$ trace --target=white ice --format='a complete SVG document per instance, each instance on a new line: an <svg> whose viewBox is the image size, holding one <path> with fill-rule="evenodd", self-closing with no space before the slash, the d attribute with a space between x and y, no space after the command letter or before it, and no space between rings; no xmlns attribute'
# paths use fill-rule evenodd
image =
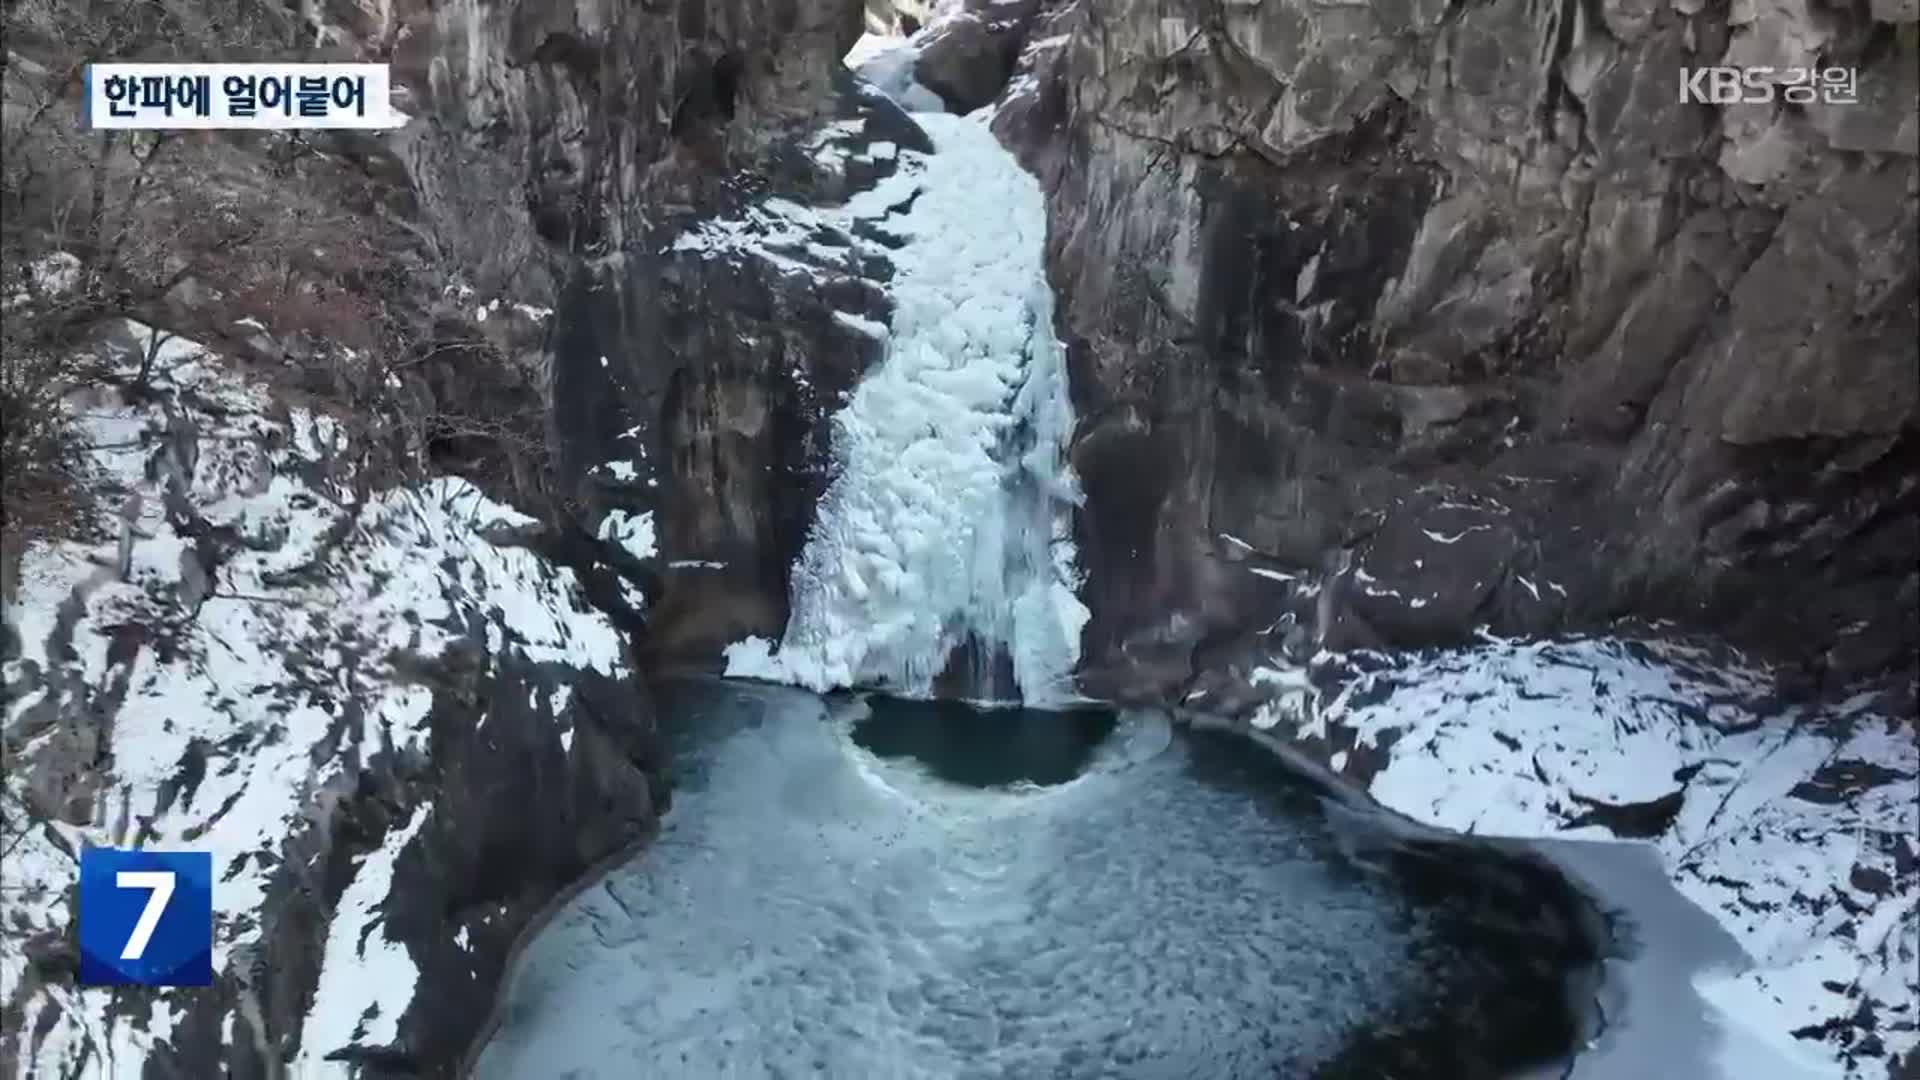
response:
<svg viewBox="0 0 1920 1080"><path fill-rule="evenodd" d="M790 682L818 690L849 685L886 685L909 693L926 692L953 648L970 636L1007 651L1023 698L1040 702L1066 695L1087 611L1078 600L1068 513L1080 494L1062 455L1072 422L1062 347L1052 334L1053 302L1044 271L1045 212L1039 188L978 120L928 114L919 118L938 148L912 171L912 208L887 219L884 227L907 241L890 255L896 270L890 289L895 306L885 357L835 418L833 449L838 472L820 503L814 529L795 568L790 619L779 645L753 638L728 649L728 674Z"/></svg>

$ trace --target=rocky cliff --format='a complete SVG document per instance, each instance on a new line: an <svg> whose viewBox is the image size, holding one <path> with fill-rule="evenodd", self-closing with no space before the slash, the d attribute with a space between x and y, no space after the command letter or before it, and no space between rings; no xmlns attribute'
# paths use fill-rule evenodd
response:
<svg viewBox="0 0 1920 1080"><path fill-rule="evenodd" d="M499 299L555 315L521 350L550 424L551 480L563 505L589 525L609 513L656 514L658 558L641 562L601 552L649 593L645 655L653 666L710 661L724 644L750 633L776 634L785 617L788 575L825 482L827 417L880 349L868 327L885 318L886 261L831 235L766 238L785 259L706 258L700 247L677 244L692 223L742 212L741 236L779 230L755 207L839 203L891 172L893 147L926 148L925 137L894 104L853 81L839 61L863 27L859 0L754 0L648 8L601 4L400 6L361 36L383 43L422 117L390 148L426 227L451 239L443 254L476 303ZM486 335L510 334L508 319L495 319Z"/></svg>
<svg viewBox="0 0 1920 1080"><path fill-rule="evenodd" d="M1081 421L1073 458L1087 488L1082 547L1089 571L1089 687L1157 695L1184 679L1207 649L1290 614L1307 626L1330 563L1327 643L1414 646L1462 640L1477 626L1527 635L1599 625L1629 614L1714 630L1803 660L1810 676L1839 682L1912 659L1920 581L1916 209L1916 54L1912 5L1466 2L1356 6L1175 0L1054 5L1031 25L995 123L1051 192L1051 255ZM1713 64L1845 68L1858 74L1858 103L1704 105L1681 101L1683 68ZM921 81L937 80L938 54L921 58Z"/></svg>
<svg viewBox="0 0 1920 1080"><path fill-rule="evenodd" d="M5 653L7 950L0 961L1 1063L29 1076L449 1076L479 1028L517 936L561 888L649 835L666 797L650 706L614 626L586 603L577 574L546 556L543 526L456 479L374 491L359 482L368 461L337 418L285 403L224 359L177 338L159 350L160 373L137 393L106 385L82 402L92 486L123 506L134 531L122 575L111 531L29 548L9 611ZM75 861L93 845L209 851L215 858L215 985L202 989L76 989ZM105 341L106 362L122 369L144 354L146 331Z"/></svg>
<svg viewBox="0 0 1920 1080"><path fill-rule="evenodd" d="M484 1023L515 940L565 888L649 836L666 793L630 632L657 615L655 642L672 640L675 554L719 551L778 599L812 505L803 486L813 429L872 352L870 339L832 316L880 314L854 266L837 282L789 282L767 266L680 268L663 246L690 221L765 195L812 199L869 183L884 162L820 164L820 144L921 138L890 105L856 88L838 62L861 28L859 1L753 0L675 5L327 3L254 12L269 55L390 60L408 125L391 135L181 142L180 187L159 170L133 220L164 220L199 184L231 212L314 217L370 236L386 270L301 286L297 300L371 293L408 345L391 355L343 348L352 318L295 327L224 276L252 255L185 263L140 312L179 337L98 325L47 340L100 351L91 389L67 401L85 448L81 477L102 516L20 554L5 651L8 948L0 972L0 1064L43 1076L453 1076ZM196 848L216 853L216 985L208 990L77 992L72 885L78 851L91 844ZM36 90L59 121L63 65L62 10L29 4L10 14L8 121ZM189 6L174 13L199 47L239 35L228 12ZM125 505L136 529L129 573L116 574L110 507ZM781 600L741 606L755 627L782 619ZM288 180L317 161L344 175L308 187Z"/></svg>

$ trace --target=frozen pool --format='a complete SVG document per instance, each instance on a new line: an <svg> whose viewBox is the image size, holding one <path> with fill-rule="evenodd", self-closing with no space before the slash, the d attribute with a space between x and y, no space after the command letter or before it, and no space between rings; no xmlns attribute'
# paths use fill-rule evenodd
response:
<svg viewBox="0 0 1920 1080"><path fill-rule="evenodd" d="M703 681L668 689L661 708L677 753L675 803L655 844L563 907L526 950L505 992L497 1030L476 1065L482 1080L665 1077L1260 1077L1493 1076L1531 1060L1559 1058L1573 1042L1587 940L1573 928L1552 874L1467 845L1429 849L1390 841L1322 806L1313 789L1238 736L1174 729L1153 714L980 712L948 703L819 697L797 690Z"/></svg>

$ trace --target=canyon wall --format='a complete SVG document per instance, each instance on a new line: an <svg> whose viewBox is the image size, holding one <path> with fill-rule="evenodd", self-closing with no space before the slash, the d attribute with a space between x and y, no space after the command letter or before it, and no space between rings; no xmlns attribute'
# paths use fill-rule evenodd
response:
<svg viewBox="0 0 1920 1080"><path fill-rule="evenodd" d="M646 619L674 609L673 555L717 550L744 567L749 626L777 629L812 495L789 479L823 471L815 431L874 350L830 312L883 313L872 284L788 279L767 265L686 264L662 248L688 222L772 193L805 200L871 179L852 166L823 171L808 148L812 136L922 138L892 106L855 86L839 62L861 29L860 0L750 0L639 5L471 0L360 5L346 1L256 12L270 56L390 61L407 126L395 132L181 139L186 179L234 208L353 226L373 236L395 273L328 284L373 290L413 337L408 353L381 357L379 395L345 402L306 391L288 372L342 360L339 322L298 332L220 283L187 272L143 316L178 335L137 381L127 363L162 336L141 327L89 335L100 375L79 409L100 505L146 506L127 579L114 579L96 529L26 551L0 654L6 665L9 927L0 1062L36 1075L452 1077L484 1025L516 940L567 887L649 837L667 800L649 696L630 651ZM76 993L73 862L84 844L179 846L216 852L216 983L211 989ZM82 43L55 34L61 9L9 12L8 115L43 83L59 120L61 75ZM473 429L427 435L425 446L370 447L356 436L378 425L358 407L465 415ZM331 205L310 206L285 177L317 160L344 174ZM231 11L209 4L172 12L217 60ZM139 212L151 216L193 194L155 182ZM430 472L470 474L479 485L400 474L396 449ZM660 555L641 528L606 530L658 510Z"/></svg>
<svg viewBox="0 0 1920 1080"><path fill-rule="evenodd" d="M1843 681L1913 657L1920 543L1920 352L1916 348L1916 14L1912 5L1488 0L1359 6L1215 0L1119 0L1052 5L1033 25L994 122L1051 192L1051 259L1081 421L1074 458L1086 485L1090 690L1156 695L1179 683L1212 648L1292 614L1306 626L1327 567L1345 565L1327 629L1330 644L1414 646L1464 640L1478 625L1518 635L1591 627L1630 616L1716 631L1803 661L1809 681ZM1683 68L1709 64L1838 67L1858 72L1857 103L1711 105L1682 102Z"/></svg>

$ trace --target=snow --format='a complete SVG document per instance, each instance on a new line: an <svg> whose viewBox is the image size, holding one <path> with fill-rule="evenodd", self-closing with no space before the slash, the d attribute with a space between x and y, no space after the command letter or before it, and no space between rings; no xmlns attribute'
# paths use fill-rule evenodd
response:
<svg viewBox="0 0 1920 1080"><path fill-rule="evenodd" d="M379 911L389 893L396 859L424 824L431 808L423 804L403 827L390 830L381 847L363 858L341 898L329 931L315 998L302 1033L300 1054L295 1063L296 1072L312 1076L323 1067L322 1058L336 1049L356 1043L387 1045L396 1038L398 1019L412 999L419 972L403 947L386 939Z"/></svg>
<svg viewBox="0 0 1920 1080"><path fill-rule="evenodd" d="M905 48L906 39L900 36L869 33L864 33L843 58L847 67L857 70L869 60L884 53Z"/></svg>
<svg viewBox="0 0 1920 1080"><path fill-rule="evenodd" d="M915 79L914 73L919 54L919 48L910 39L864 34L844 58L847 65L910 112L944 114L945 102Z"/></svg>
<svg viewBox="0 0 1920 1080"><path fill-rule="evenodd" d="M880 322L844 312L836 311L833 316L835 321L869 337L884 341L889 337L889 331L885 324Z"/></svg>
<svg viewBox="0 0 1920 1080"><path fill-rule="evenodd" d="M334 802L357 787L361 762L377 751L427 755L431 691L393 665L400 657L437 657L470 618L488 624L492 648L610 674L624 670L624 640L587 605L572 574L518 547L497 547L484 538L491 526L531 520L454 478L372 494L358 507L340 426L302 408L278 410L263 390L238 378L196 344L175 339L155 386L198 425L198 453L187 491L205 521L248 537L209 581L210 593L193 604L183 563L193 548L171 525L145 463L164 445L162 408L97 399L75 406L103 494L102 540L33 546L22 555L19 593L4 615L19 635L21 654L5 664L6 799L17 806L38 778L58 776L76 760L109 762L90 801L72 809L85 824L46 820L6 852L0 996L47 1029L21 1059L26 1075L78 1075L81 1061L113 1055L109 1075L139 1075L139 1061L185 1007L185 992L160 991L151 1010L113 1009L111 997L33 978L19 942L68 928L76 852L85 844L209 851L216 863L214 964L245 964L260 941L259 909L288 841L327 820ZM387 1035L412 994L411 972L375 932L360 943L372 908L344 902L330 935L365 950L379 977L351 976L330 960L314 1031L349 1032L370 1005L380 1007L368 1037ZM145 497L127 582L112 573L111 511L129 488ZM382 849L363 863L346 899L375 905L405 833L396 825ZM301 1077L345 1076L346 1065L315 1061ZM180 783L185 763L204 759L197 786ZM334 703L348 698L364 707L356 723Z"/></svg>
<svg viewBox="0 0 1920 1080"><path fill-rule="evenodd" d="M45 294L62 294L71 290L77 285L83 264L75 254L64 251L57 251L41 257L30 266L30 277L36 289Z"/></svg>
<svg viewBox="0 0 1920 1080"><path fill-rule="evenodd" d="M1920 855L1920 808L1913 800L1920 756L1910 720L1875 715L1867 697L1818 706L1769 705L1770 673L1688 647L1601 639L1522 643L1493 639L1486 646L1424 655L1358 678L1322 707L1293 714L1297 739L1350 731L1355 748L1387 747L1386 762L1368 783L1377 801L1424 823L1485 836L1614 838L1610 829L1581 819L1594 804L1640 804L1680 796L1673 823L1646 840L1677 889L1725 928L1748 959L1739 969L1702 973L1695 984L1734 1044L1727 1061L1746 1060L1768 1045L1799 1063L1780 1067L1818 1075L1876 1075L1879 1059L1864 1055L1848 1066L1839 1043L1789 1034L1854 1017L1865 999L1875 1002L1879 1037L1897 1053L1919 1045L1920 881L1900 868ZM1849 762L1860 779L1841 793L1823 794L1820 777ZM1289 684L1297 673L1278 667L1257 669L1252 681ZM1271 704L1250 720L1271 727L1286 714Z"/></svg>
<svg viewBox="0 0 1920 1080"><path fill-rule="evenodd" d="M1275 727L1283 718L1304 716L1314 687L1305 669L1286 667L1259 667L1251 673L1249 680L1253 686L1271 686L1275 688L1275 696L1255 711L1249 721L1256 729L1265 730Z"/></svg>
<svg viewBox="0 0 1920 1080"><path fill-rule="evenodd" d="M1430 529L1421 530L1427 538L1433 542L1445 545L1451 545L1457 543L1466 536L1474 532L1487 530L1490 526L1476 525L1462 530L1450 536Z"/></svg>
<svg viewBox="0 0 1920 1080"><path fill-rule="evenodd" d="M598 534L600 539L620 547L637 560L647 561L657 554L655 528L651 511L636 514L621 510L610 511L602 522Z"/></svg>
<svg viewBox="0 0 1920 1080"><path fill-rule="evenodd" d="M1079 602L1068 512L1080 495L1062 453L1072 423L1062 348L1052 334L1052 299L1043 267L1045 219L1041 192L979 121L930 114L919 119L938 147L933 155L903 155L902 170L847 208L854 217L912 200L910 211L888 218L886 228L907 242L892 254L894 315L885 358L863 381L834 421L833 451L838 468L794 571L790 620L779 644L751 638L728 648L728 674L796 683L813 689L880 684L911 693L926 693L954 647L969 636L1006 648L1024 698L1036 702L1067 692L1087 611ZM806 227L794 207L773 207L786 226L761 230L777 241ZM683 243L688 247L742 243L747 230L726 228ZM1005 224L990 231L978 227L985 219Z"/></svg>

